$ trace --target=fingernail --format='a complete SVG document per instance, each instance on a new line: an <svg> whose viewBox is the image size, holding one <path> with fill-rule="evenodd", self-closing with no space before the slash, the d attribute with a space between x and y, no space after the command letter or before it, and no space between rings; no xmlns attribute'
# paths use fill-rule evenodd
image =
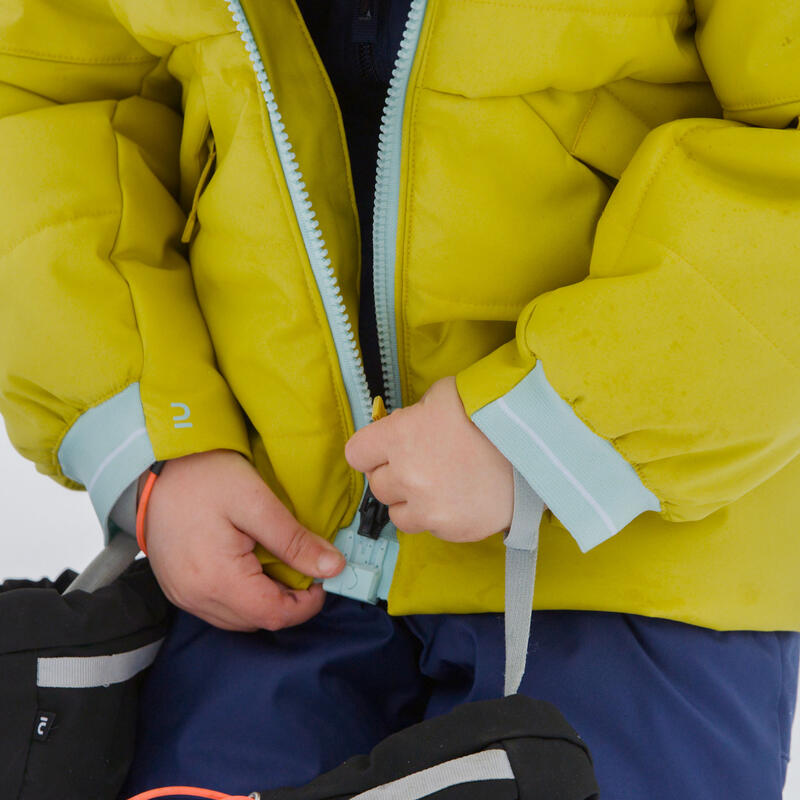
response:
<svg viewBox="0 0 800 800"><path fill-rule="evenodd" d="M317 564L318 571L324 573L330 573L338 571L338 570L342 564L342 557L340 554L331 552L324 552L319 558Z"/></svg>

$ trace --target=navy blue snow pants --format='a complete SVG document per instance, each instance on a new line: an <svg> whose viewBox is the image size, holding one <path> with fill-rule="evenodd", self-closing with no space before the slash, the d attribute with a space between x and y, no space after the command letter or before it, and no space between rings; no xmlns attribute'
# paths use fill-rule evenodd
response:
<svg viewBox="0 0 800 800"><path fill-rule="evenodd" d="M305 783L354 754L366 752L387 735L464 702L500 696L503 682L503 618L497 614L390 617L381 609L330 595L321 614L302 626L274 633L238 634L215 629L181 612L147 680L142 700L137 753L126 794L164 785L186 784L238 793ZM717 632L669 621L624 614L592 612L534 612L528 668L520 692L555 703L588 744L594 760L602 800L779 800L785 778L797 685L799 635L795 633Z"/></svg>

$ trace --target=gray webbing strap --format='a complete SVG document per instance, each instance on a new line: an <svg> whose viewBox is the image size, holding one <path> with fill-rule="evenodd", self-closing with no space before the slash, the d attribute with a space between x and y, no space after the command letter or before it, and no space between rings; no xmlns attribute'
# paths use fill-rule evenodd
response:
<svg viewBox="0 0 800 800"><path fill-rule="evenodd" d="M37 686L53 688L96 688L127 681L149 666L155 659L163 640L162 639L134 650L111 655L78 657L41 657L37 659Z"/></svg>
<svg viewBox="0 0 800 800"><path fill-rule="evenodd" d="M109 585L128 568L140 551L135 537L123 532L119 532L112 538L110 542L86 568L77 576L64 593L80 590L91 593L102 587Z"/></svg>
<svg viewBox="0 0 800 800"><path fill-rule="evenodd" d="M505 641L506 659L504 692L506 696L517 692L525 670L531 621L538 547L539 526L544 509L543 502L515 467L514 472L514 507L512 521L509 531L504 538L506 548L505 571Z"/></svg>
<svg viewBox="0 0 800 800"><path fill-rule="evenodd" d="M353 796L352 800L418 800L457 785L476 781L513 780L515 777L506 751L501 749L492 749L461 757L445 762Z"/></svg>

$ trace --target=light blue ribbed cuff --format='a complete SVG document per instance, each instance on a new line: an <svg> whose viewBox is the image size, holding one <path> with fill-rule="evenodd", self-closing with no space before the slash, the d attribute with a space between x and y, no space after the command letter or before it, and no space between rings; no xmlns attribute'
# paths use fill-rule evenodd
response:
<svg viewBox="0 0 800 800"><path fill-rule="evenodd" d="M638 515L648 510L660 511L660 503L655 495L643 485L635 470L610 443L590 430L550 385L546 378L542 365L539 361L533 371L506 394L475 412L471 418L520 473L575 539L582 552L586 552L616 534Z"/></svg>
<svg viewBox="0 0 800 800"><path fill-rule="evenodd" d="M107 539L111 536L109 515L116 502L134 480L156 460L146 428L138 381L130 385L123 391L82 414L67 432L58 451L59 462L65 475L84 486L88 492Z"/></svg>

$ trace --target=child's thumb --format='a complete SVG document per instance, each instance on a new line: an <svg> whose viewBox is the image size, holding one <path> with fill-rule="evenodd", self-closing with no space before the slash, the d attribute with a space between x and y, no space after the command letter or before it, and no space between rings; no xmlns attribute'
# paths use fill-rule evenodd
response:
<svg viewBox="0 0 800 800"><path fill-rule="evenodd" d="M235 509L231 515L231 522L239 529L261 544L264 548L288 565L306 575L313 577L328 577L338 574L344 567L346 562L342 555L331 543L302 526L265 483L257 502Z"/></svg>

